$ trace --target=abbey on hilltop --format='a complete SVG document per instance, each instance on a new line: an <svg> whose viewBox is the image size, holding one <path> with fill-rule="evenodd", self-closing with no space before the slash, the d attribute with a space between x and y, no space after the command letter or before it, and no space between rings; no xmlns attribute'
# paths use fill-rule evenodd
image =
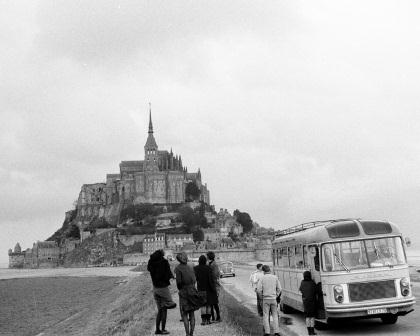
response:
<svg viewBox="0 0 420 336"><path fill-rule="evenodd" d="M132 161L122 161L119 166L119 173L106 175L106 182L83 184L73 209L66 212L63 224L54 234L45 241L37 241L32 248L22 250L19 244L8 251L10 268L28 268L100 265L134 265L146 262L152 252L158 249L165 249L165 253L172 256L179 251L186 251L191 258L195 258L209 250L217 250L218 255L227 260L247 260L255 258L266 261L271 259L271 236L265 237L260 234L258 224L254 223L248 213L236 209L232 216L226 209L222 209L217 213L211 204L207 185L203 184L200 169L196 172L190 173L182 162L181 156L167 150L159 150L154 134L150 109L147 140L144 146L144 160Z"/></svg>
<svg viewBox="0 0 420 336"><path fill-rule="evenodd" d="M183 166L181 156L176 155L170 150L159 150L154 135L151 111L149 109L149 121L148 134L144 149L144 160L134 161L122 161L119 166L120 172L116 174L106 174L106 183L83 184L77 203L78 226L82 227L89 222L92 217L105 217L109 222L113 222L112 218L127 204L134 204L147 203L164 205L168 204L178 204L186 202L186 187L188 183L194 182L200 191L200 201L210 204L209 189L202 182L200 169L196 172L191 173Z"/></svg>

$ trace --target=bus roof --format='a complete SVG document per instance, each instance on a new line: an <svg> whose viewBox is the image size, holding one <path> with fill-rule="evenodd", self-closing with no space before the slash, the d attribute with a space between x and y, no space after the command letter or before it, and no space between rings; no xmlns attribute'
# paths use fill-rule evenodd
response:
<svg viewBox="0 0 420 336"><path fill-rule="evenodd" d="M299 240L303 243L317 242L322 241L330 241L335 239L362 238L372 238L375 236L391 234L397 235L401 234L399 228L394 224L387 221L354 219L348 218L350 219L339 219L311 222L302 224L283 230L276 232L274 238L275 241L295 241Z"/></svg>

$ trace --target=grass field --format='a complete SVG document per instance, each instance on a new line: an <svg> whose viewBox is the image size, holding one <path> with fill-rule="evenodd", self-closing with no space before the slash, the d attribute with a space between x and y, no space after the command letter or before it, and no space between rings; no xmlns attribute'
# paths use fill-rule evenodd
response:
<svg viewBox="0 0 420 336"><path fill-rule="evenodd" d="M154 323L156 312L155 304L153 298L150 276L148 272L134 276L118 278L114 277L45 277L0 280L0 336L25 336L36 335L42 332L42 336L74 336L78 335L89 336L146 336L154 334ZM223 292L221 299L221 306L224 322L213 326L197 327L197 336L226 336L244 336L259 335L262 325L258 318L239 305L234 298ZM182 327L178 332L175 327L180 328L178 308L169 314L174 320L169 323L173 335L184 335ZM199 322L199 311L196 316ZM175 299L179 295L173 293Z"/></svg>
<svg viewBox="0 0 420 336"><path fill-rule="evenodd" d="M56 278L28 278L20 279L0 280L0 334L10 334L18 336L34 335L50 327L58 322L66 319L82 310L92 307L99 298L112 289L115 285L116 278L104 277L91 277L87 278L71 277L58 277Z"/></svg>

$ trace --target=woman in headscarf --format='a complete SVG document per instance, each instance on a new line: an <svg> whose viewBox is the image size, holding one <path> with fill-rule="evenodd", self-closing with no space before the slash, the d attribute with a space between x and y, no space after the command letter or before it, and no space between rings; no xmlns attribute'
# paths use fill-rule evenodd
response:
<svg viewBox="0 0 420 336"><path fill-rule="evenodd" d="M199 300L198 292L195 286L196 282L196 278L192 267L187 264L188 258L185 252L180 252L182 253L177 254L176 258L179 262L179 265L175 268L175 272L177 287L179 291L179 303L185 330L187 336L193 336L195 325L195 320L194 311L200 308L203 302Z"/></svg>
<svg viewBox="0 0 420 336"><path fill-rule="evenodd" d="M212 269L206 264L207 260L206 255L201 255L199 258L199 265L195 266L194 270L197 281L197 290L204 293L204 297L206 297L206 304L201 307L201 315L202 321L201 325L205 325L210 324L211 309L211 305L217 303L217 294L212 272Z"/></svg>
<svg viewBox="0 0 420 336"><path fill-rule="evenodd" d="M173 302L169 288L170 284L170 279L174 278L168 262L164 257L164 250L156 250L150 257L147 268L150 273L152 280L154 297L158 310L156 318L156 327L155 334L170 334L166 329L167 309L171 309L176 307L176 303Z"/></svg>
<svg viewBox="0 0 420 336"><path fill-rule="evenodd" d="M304 279L302 281L299 289L302 294L302 297L306 322L308 333L308 335L316 335L314 327L316 312L317 287L314 281L312 280L310 271L305 271L303 274Z"/></svg>

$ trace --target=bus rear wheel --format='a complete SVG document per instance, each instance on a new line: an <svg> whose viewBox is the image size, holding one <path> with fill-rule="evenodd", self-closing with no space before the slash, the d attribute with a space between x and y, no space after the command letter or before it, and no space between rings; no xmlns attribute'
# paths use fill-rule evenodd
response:
<svg viewBox="0 0 420 336"><path fill-rule="evenodd" d="M384 324L394 324L396 323L398 319L398 315L394 314L387 314L382 316L381 315L381 319Z"/></svg>
<svg viewBox="0 0 420 336"><path fill-rule="evenodd" d="M293 308L283 303L281 303L280 306L280 310L285 314L292 314L293 312Z"/></svg>

